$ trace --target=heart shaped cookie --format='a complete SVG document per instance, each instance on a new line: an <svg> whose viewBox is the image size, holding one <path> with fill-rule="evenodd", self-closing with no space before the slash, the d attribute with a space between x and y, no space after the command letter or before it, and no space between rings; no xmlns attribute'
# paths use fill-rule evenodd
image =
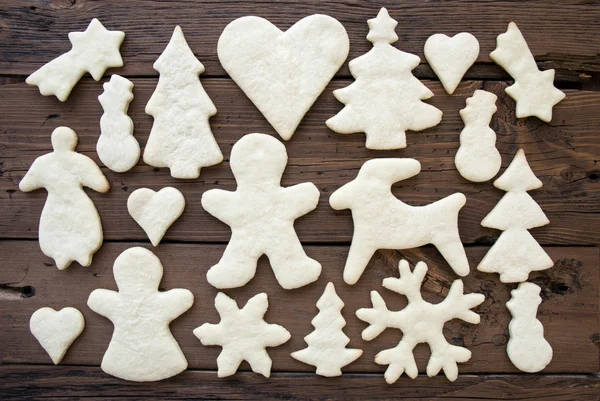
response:
<svg viewBox="0 0 600 401"><path fill-rule="evenodd" d="M440 80L445 89L448 94L452 94L460 82L465 73L473 64L476 60L479 54L479 44L476 38L472 34L463 32L452 37L442 34L435 34L428 38L425 44L424 51L425 57L433 70Z"/></svg>
<svg viewBox="0 0 600 401"><path fill-rule="evenodd" d="M49 307L44 307L34 312L30 319L30 331L50 356L54 364L59 364L63 358L73 341L80 335L84 328L85 324L84 318L80 311L72 307L67 307L57 311Z"/></svg>
<svg viewBox="0 0 600 401"><path fill-rule="evenodd" d="M160 243L167 230L181 215L185 207L185 199L182 193L174 187L166 187L157 192L147 188L141 188L133 192L128 198L127 207L129 212L132 217L142 228L146 233L153 245L156 246Z"/></svg>
<svg viewBox="0 0 600 401"><path fill-rule="evenodd" d="M256 106L284 140L289 140L306 113L348 56L349 48L348 36L342 24L332 17L317 14L302 19L284 33L264 18L252 16L243 17L233 21L225 28L218 41L218 57L225 70Z"/></svg>

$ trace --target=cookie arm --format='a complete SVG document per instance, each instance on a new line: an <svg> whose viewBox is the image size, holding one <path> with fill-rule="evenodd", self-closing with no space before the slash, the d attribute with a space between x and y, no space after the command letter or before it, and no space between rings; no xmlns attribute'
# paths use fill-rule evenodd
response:
<svg viewBox="0 0 600 401"><path fill-rule="evenodd" d="M306 214L315 209L318 203L320 193L317 187L312 183L308 182L296 185L283 189L286 204L289 205L289 209L293 216L297 218Z"/></svg>
<svg viewBox="0 0 600 401"><path fill-rule="evenodd" d="M76 156L81 156L80 161L79 167L79 172L81 179L83 185L92 189L98 192L105 193L111 188L106 178L96 163L91 159L84 155L79 154Z"/></svg>
<svg viewBox="0 0 600 401"><path fill-rule="evenodd" d="M44 187L40 182L38 172L39 168L39 164L37 158L33 163L28 171L20 182L19 185L19 189L24 192L28 192Z"/></svg>
<svg viewBox="0 0 600 401"><path fill-rule="evenodd" d="M201 200L202 207L210 214L225 223L229 225L230 220L233 220L233 216L237 213L237 208L235 204L234 192L217 189L213 189L203 193Z"/></svg>
<svg viewBox="0 0 600 401"><path fill-rule="evenodd" d="M194 300L194 295L187 289L176 288L168 291L159 293L159 305L166 305L166 317L170 322L185 312L192 306Z"/></svg>
<svg viewBox="0 0 600 401"><path fill-rule="evenodd" d="M113 313L119 311L119 294L114 291L103 289L95 289L90 295L88 299L87 304L90 309L96 313L108 318L108 319L112 320Z"/></svg>

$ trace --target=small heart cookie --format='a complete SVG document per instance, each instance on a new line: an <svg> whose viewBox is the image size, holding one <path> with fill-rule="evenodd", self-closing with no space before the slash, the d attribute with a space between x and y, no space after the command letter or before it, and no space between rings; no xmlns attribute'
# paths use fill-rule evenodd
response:
<svg viewBox="0 0 600 401"><path fill-rule="evenodd" d="M157 192L147 188L141 188L133 192L128 199L127 206L129 213L132 217L141 227L145 231L154 247L160 243L168 228L181 216L185 207L185 199L182 193L174 187L166 187Z"/></svg>
<svg viewBox="0 0 600 401"><path fill-rule="evenodd" d="M425 44L424 51L425 57L433 70L440 80L447 93L452 94L460 82L463 76L476 60L479 54L479 45L478 41L472 34L463 32L452 37L442 34L435 34L428 38Z"/></svg>
<svg viewBox="0 0 600 401"><path fill-rule="evenodd" d="M83 330L85 325L85 321L83 316L80 311L72 307L67 307L57 311L49 307L43 307L34 312L30 319L30 331L50 356L55 365L60 363L70 346Z"/></svg>

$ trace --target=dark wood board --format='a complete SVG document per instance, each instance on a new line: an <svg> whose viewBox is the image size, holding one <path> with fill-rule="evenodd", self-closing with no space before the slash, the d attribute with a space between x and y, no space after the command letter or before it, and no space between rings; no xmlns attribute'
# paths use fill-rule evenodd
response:
<svg viewBox="0 0 600 401"><path fill-rule="evenodd" d="M293 291L282 289L275 279L266 258L261 258L256 277L244 287L225 291L242 306L252 296L263 291L268 294L270 307L265 320L286 326L293 338L282 346L269 350L275 371L297 371L312 372L314 368L293 360L289 354L306 346L302 338L313 330L310 322L318 311L315 305L327 282L332 281L346 305L343 314L348 324L344 330L351 340L349 346L364 349L364 355L344 370L351 372L382 372L384 368L373 363L376 352L396 345L400 339L398 330L389 330L370 343L360 339L360 333L367 325L356 318L354 312L361 307L371 307L369 292L375 288L384 296L390 308L400 308L406 305L405 297L382 288L381 283L385 277L398 276L398 262L403 257L411 262L426 261L430 269L423 288L424 299L435 304L443 300L456 276L441 263L441 257L434 248L428 247L407 251L381 251L373 259L360 281L354 286L344 285L341 274L348 250L348 246L307 246L307 254L321 262L324 271L316 283ZM43 257L35 241L0 241L0 254L5 256L4 281L32 296L24 298L16 296L0 302L0 314L7 329L0 332L0 342L4 344L0 360L4 363L48 363L48 356L29 333L29 318L36 309L46 305L58 308L73 306L82 311L86 320L86 329L70 350L62 364L99 365L112 335L113 326L108 320L90 311L86 304L90 292L97 288L117 289L112 274L112 265L119 253L138 243L107 242L96 255L91 268L71 267L63 272L54 268L50 259ZM531 275L531 280L543 288L543 300L538 315L545 328L545 336L554 348L554 356L545 373L593 373L599 370L600 352L598 348L598 286L600 269L598 249L594 247L551 247L546 249L556 263L555 268ZM219 347L204 347L192 333L193 329L206 322L218 323L219 319L214 306L214 298L218 291L208 284L205 277L206 271L220 259L225 245L179 244L161 244L154 250L164 264L165 273L161 289L188 288L195 294L195 304L186 314L172 323L173 332L188 359L191 368L215 370ZM466 346L473 354L470 361L460 366L460 373L518 373L506 355L507 325L511 317L505 306L515 285L500 284L497 276L474 271L464 279L465 291L485 293L487 300L477 309L483 318L479 325L471 325L456 320L447 325L445 335L452 343ZM481 259L489 247L469 247L467 251L472 267ZM417 348L416 359L420 370L424 371L430 352L424 345Z"/></svg>
<svg viewBox="0 0 600 401"><path fill-rule="evenodd" d="M217 379L215 373L202 371L187 371L173 378L153 384L126 382L108 377L97 367L43 366L16 365L12 366L0 366L0 379L3 383L4 395L11 400L54 399L68 400L79 399L93 400L110 398L117 399L137 399L186 400L200 397L217 400L239 400L258 399L262 401L277 400L303 401L314 400L343 401L386 400L448 400L461 401L469 399L502 400L595 401L599 399L600 378L591 376L573 375L467 375L452 383L441 377L430 378L421 375L414 380L402 380L391 386L380 383L384 380L377 375L359 374L350 374L340 378L324 378L310 374L296 373L277 373L267 379L252 373L241 373L226 379Z"/></svg>
<svg viewBox="0 0 600 401"><path fill-rule="evenodd" d="M430 102L445 112L441 125L423 132L408 132L408 148L394 151L371 151L364 148L365 134L339 135L329 130L323 123L343 106L333 98L332 89L347 85L350 81L336 81L330 85L309 112L292 139L286 145L290 160L282 181L285 186L310 181L318 186L322 194L317 209L298 220L296 227L302 241L313 243L350 242L352 235L352 221L349 211L336 212L329 207L328 200L333 191L355 177L362 163L374 157L414 157L422 163L422 174L398 184L394 192L405 202L415 205L431 203L457 191L464 192L469 201L461 211L459 224L463 243L489 244L499 235L499 231L481 227L480 222L504 194L490 183L474 184L460 177L454 165L459 135L464 125L458 113L475 89L484 88L498 94L498 110L491 124L498 136L497 146L502 155L505 168L520 147L524 149L531 167L544 184L542 189L530 192L549 217L551 224L531 232L542 244L581 245L600 244L600 166L596 165L600 157L600 92L567 90L567 99L555 107L553 121L547 125L534 118L515 120L513 101L503 93L506 83L463 82L453 96L444 95L439 82L424 82L436 93ZM51 151L50 135L55 126L68 125L79 134L80 143L77 149L100 163L95 151L102 111L97 99L103 87L89 78L78 85L66 103L39 96L37 88L21 84L0 86L0 170L0 221L4 238L36 238L38 221L46 196L45 190L25 194L18 190L18 183L36 157ZM204 79L203 83L218 109L217 115L211 119L212 128L225 156L225 162L213 167L203 169L199 180L177 180L170 177L167 169L156 169L141 163L129 173L119 174L104 169L113 189L107 195L90 192L103 220L105 238L113 240L145 240L145 234L129 216L125 207L128 195L140 186L157 190L168 185L178 187L186 197L186 211L165 236L167 241L228 241L230 229L203 210L200 203L202 193L211 188L236 189L228 161L231 146L244 134L254 132L275 133L258 111L230 79ZM135 123L135 135L144 147L152 125L152 118L144 113L144 108L156 85L156 79L133 79L135 98L129 111Z"/></svg>
<svg viewBox="0 0 600 401"><path fill-rule="evenodd" d="M93 399L97 398L355 400L411 399L600 400L600 167L600 2L585 0L380 1L346 0L215 1L79 0L0 0L0 279L0 399ZM399 23L397 48L420 56L422 62L413 72L436 94L429 102L445 112L441 125L421 133L409 132L407 149L381 152L364 149L364 134L339 135L327 129L323 122L343 108L331 92L353 82L346 62L306 116L291 141L285 143L290 159L282 180L284 187L311 180L322 193L317 209L298 220L295 226L308 254L323 262L324 273L315 284L290 292L279 288L265 257L260 260L257 276L244 288L225 291L243 305L255 293L268 292L270 303L267 321L284 325L294 336L284 346L268 349L274 361L271 380L253 373L244 361L239 373L227 379L218 379L215 370L219 347L203 347L191 331L202 323L219 321L213 306L216 290L206 283L205 271L219 260L231 230L201 209L201 195L210 188L235 189L228 161L232 145L247 132L276 133L220 66L216 52L219 33L231 20L244 15L261 15L284 30L304 16L322 12L339 19L347 29L351 46L348 61L369 51L367 19L373 18L383 5ZM408 379L405 375L392 387L382 379L383 368L372 361L378 351L398 344L401 332L389 329L371 343L361 340L360 333L367 325L355 318L355 309L370 306L369 290L380 290L391 309L405 306L405 298L380 287L383 278L397 275L397 263L403 257L414 263L423 259L431 266L423 290L426 301L441 302L456 276L434 247L376 253L359 284L349 287L340 279L353 229L350 211L334 212L327 203L332 191L353 178L364 161L377 157L414 157L422 163L422 173L393 187L393 193L410 205L425 205L460 190L469 198L459 217L459 228L473 270L501 232L481 227L480 222L504 194L490 183L471 184L458 175L453 162L463 124L458 113L475 89L485 89L498 95L498 111L492 120L504 170L520 147L525 150L530 165L545 186L530 193L546 213L552 224L531 231L557 264L552 269L530 275L543 290L539 316L555 355L549 367L536 376L516 371L505 354L510 316L504 305L515 285L500 284L497 276L474 271L464 280L466 290L485 293L486 301L476 310L483 317L479 326L452 320L443 333L453 344L463 344L474 353L470 362L459 365L459 379L452 383L444 377ZM46 192L20 193L17 185L35 158L50 151L50 134L56 126L68 125L79 133L79 150L99 163L95 150L102 111L97 99L103 88L86 74L65 103L40 95L37 88L23 84L27 75L70 48L67 32L83 30L95 16L108 28L127 32L121 50L126 66L106 71L103 83L115 72L133 80L135 98L129 110L135 124L135 136L144 148L153 121L143 110L156 85L158 73L151 67L166 45L175 26L181 24L190 47L207 69L200 79L219 112L209 120L226 162L203 170L199 180L173 180L166 169L155 169L140 162L130 173L118 174L101 167L112 185L109 194L88 192L100 211L106 241L89 269L75 265L61 272L39 250L37 228ZM137 244L154 250L166 266L162 288L187 287L196 295L193 308L170 325L189 362L190 370L163 382L141 384L122 381L104 374L98 367L112 334L112 323L86 308L87 295L97 287L116 289L111 265L120 252ZM535 118L515 119L513 100L503 93L512 78L487 57L511 20L519 25L540 69L556 68L556 85L568 95L554 110L553 120L548 125ZM346 369L342 378L326 379L314 375L313 368L291 359L290 352L306 347L302 338L313 330L310 321L317 312L315 303L329 280L347 304L343 311L351 347L363 348L366 353ZM477 36L482 53L453 96L445 94L423 55L424 41L433 33L455 34L464 30ZM185 194L187 205L183 216L171 227L161 245L153 249L142 231L126 212L127 196L140 186L156 189L174 185ZM66 355L62 366L55 367L28 330L30 313L42 306L76 306L85 314L87 327ZM419 371L423 373L430 353L426 344L415 349Z"/></svg>

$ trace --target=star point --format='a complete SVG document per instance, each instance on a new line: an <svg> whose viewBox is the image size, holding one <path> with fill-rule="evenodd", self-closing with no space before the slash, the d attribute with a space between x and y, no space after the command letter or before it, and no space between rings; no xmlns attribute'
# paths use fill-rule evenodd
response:
<svg viewBox="0 0 600 401"><path fill-rule="evenodd" d="M394 19L390 17L386 8L381 8L376 18L367 21L370 31L367 37L368 40L374 44L381 43L391 44L397 41L398 37L395 32L395 29L398 24Z"/></svg>

